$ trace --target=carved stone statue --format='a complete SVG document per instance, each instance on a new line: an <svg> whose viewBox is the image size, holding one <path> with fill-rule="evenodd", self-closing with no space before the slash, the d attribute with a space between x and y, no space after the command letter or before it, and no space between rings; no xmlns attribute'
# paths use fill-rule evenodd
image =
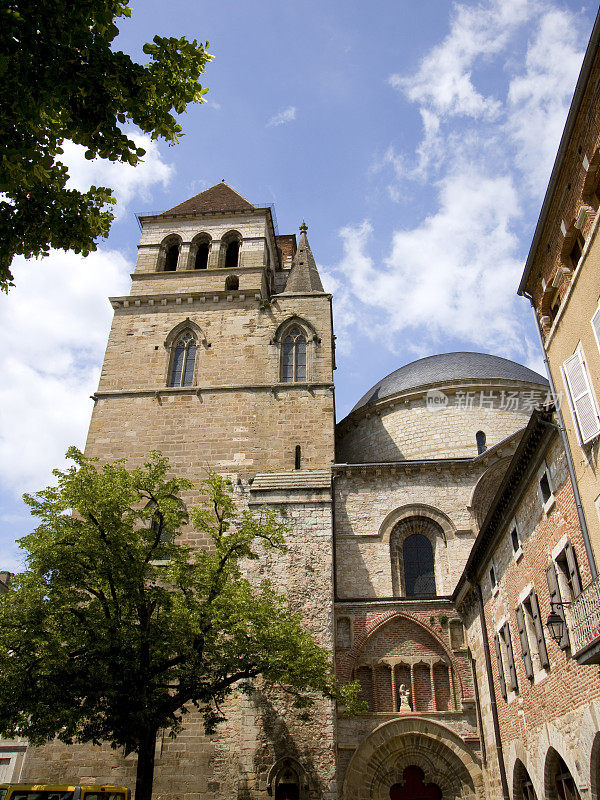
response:
<svg viewBox="0 0 600 800"><path fill-rule="evenodd" d="M398 691L399 697L398 713L410 713L412 709L411 708L409 699L410 697L410 691L406 688L405 684L401 684Z"/></svg>

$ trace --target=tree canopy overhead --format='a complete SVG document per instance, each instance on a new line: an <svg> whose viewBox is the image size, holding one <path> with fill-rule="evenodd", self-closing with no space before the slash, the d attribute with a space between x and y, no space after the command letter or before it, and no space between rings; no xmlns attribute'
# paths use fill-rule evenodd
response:
<svg viewBox="0 0 600 800"><path fill-rule="evenodd" d="M310 691L342 701L350 711L359 709L356 686L337 687L329 655L303 628L300 619L267 580L255 585L245 579L240 561L258 559L260 550L285 551L285 528L272 511L262 510L260 518L237 510L230 481L213 473L204 481L205 502L190 513L193 526L210 540L211 548L196 551L178 541L176 534L189 517L179 495L192 487L188 481L168 477L168 461L155 452L145 466L128 471L122 461L100 467L73 448L68 454L76 464L65 471L54 471L59 483L25 499L41 522L38 528L20 541L27 552L28 571L15 577L0 604L0 734L26 736L32 744L40 744L56 736L63 742L106 742L138 755L136 800L151 799L155 744L159 729L176 735L191 704L203 714L208 732L222 719L221 704L237 685L252 691L250 681L261 677L268 685L284 687L300 709L310 704Z"/></svg>
<svg viewBox="0 0 600 800"><path fill-rule="evenodd" d="M85 147L87 159L98 157L136 165L145 153L123 131L123 125L131 122L154 139L161 138L172 144L177 141L182 129L173 115L182 113L189 102L202 102L206 90L198 80L211 56L207 51L208 43L158 36L142 48L149 59L147 64L136 63L130 56L110 47L119 32L115 20L132 15L127 0L8 0L0 5L0 217L0 288L6 291L12 283L11 262L16 254L27 257L47 255L50 248L69 249L86 254L95 249L97 236L107 236L113 216L107 206L114 202L110 188L92 186L86 193L67 188L68 170L60 161L62 141L70 140Z"/></svg>

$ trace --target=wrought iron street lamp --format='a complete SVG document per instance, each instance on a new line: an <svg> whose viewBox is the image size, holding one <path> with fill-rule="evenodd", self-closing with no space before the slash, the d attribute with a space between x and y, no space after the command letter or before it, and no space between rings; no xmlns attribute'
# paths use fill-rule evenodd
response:
<svg viewBox="0 0 600 800"><path fill-rule="evenodd" d="M546 626L548 629L553 640L560 645L564 635L565 629L565 621L564 614L559 614L557 610L558 607L563 608L570 606L572 603L556 602L551 602L551 611L546 622Z"/></svg>

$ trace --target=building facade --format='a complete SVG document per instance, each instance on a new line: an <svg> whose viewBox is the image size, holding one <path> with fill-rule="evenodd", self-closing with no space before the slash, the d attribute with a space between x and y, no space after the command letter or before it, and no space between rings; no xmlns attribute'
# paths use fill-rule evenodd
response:
<svg viewBox="0 0 600 800"><path fill-rule="evenodd" d="M597 581L596 561L600 558L600 475L598 468L600 433L600 247L598 235L600 186L600 23L597 18L586 54L518 292L530 299L546 357L565 442L567 456L571 462L581 525L585 535L593 581L571 611L574 618L588 621L589 634L575 657L582 663L600 663L600 585Z"/></svg>
<svg viewBox="0 0 600 800"><path fill-rule="evenodd" d="M114 315L85 451L103 461L126 457L133 466L157 448L169 457L173 471L198 486L209 469L233 476L237 503L250 510L270 506L282 511L290 527L288 552L253 563L251 576L268 575L322 646L331 652L339 681L358 680L367 710L354 718L320 698L306 720L266 686L250 695L235 693L226 706L227 720L213 737L205 736L201 719L192 712L178 738L157 740L154 795L170 800L442 800L597 800L600 796L600 676L594 661L600 622L594 554L600 545L597 456L600 426L596 396L600 362L600 328L597 237L600 128L597 121L600 74L597 21L520 290L532 298L550 367L551 384L530 369L497 356L467 352L435 355L405 365L377 383L337 425L334 404L335 338L330 294L324 291L303 222L299 237L279 234L272 208L255 206L222 182L162 214L140 218L141 240L130 295L111 298ZM103 746L53 744L28 750L19 777L27 781L135 783L135 760ZM195 548L208 545L190 526L180 536ZM182 499L195 506L199 495L193 489ZM560 392L570 403L557 407Z"/></svg>

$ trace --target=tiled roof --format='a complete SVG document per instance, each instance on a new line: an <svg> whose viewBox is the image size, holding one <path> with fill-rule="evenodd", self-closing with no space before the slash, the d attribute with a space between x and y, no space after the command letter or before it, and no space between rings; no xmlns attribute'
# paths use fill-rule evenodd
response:
<svg viewBox="0 0 600 800"><path fill-rule="evenodd" d="M410 363L389 374L367 392L354 407L353 411L405 390L418 388L422 386L437 385L456 380L481 379L495 379L527 382L547 386L547 380L536 372L520 364L498 356L474 352L455 352L429 356Z"/></svg>
<svg viewBox="0 0 600 800"><path fill-rule="evenodd" d="M253 205L223 181L164 212L164 214L183 214L204 213L228 211L243 211L256 209Z"/></svg>

